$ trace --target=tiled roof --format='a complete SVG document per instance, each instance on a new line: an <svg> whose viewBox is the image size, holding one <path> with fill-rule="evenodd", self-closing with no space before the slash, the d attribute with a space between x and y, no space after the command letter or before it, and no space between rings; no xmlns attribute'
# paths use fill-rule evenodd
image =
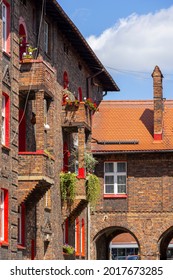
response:
<svg viewBox="0 0 173 280"><path fill-rule="evenodd" d="M173 100L166 101L164 102L163 131L163 141L156 140L154 141L153 135L154 113L153 108L154 108L152 99L147 101L102 101L97 112L93 115L92 138L92 150L94 153L115 152L128 151L126 152L153 151L168 151L173 150Z"/></svg>

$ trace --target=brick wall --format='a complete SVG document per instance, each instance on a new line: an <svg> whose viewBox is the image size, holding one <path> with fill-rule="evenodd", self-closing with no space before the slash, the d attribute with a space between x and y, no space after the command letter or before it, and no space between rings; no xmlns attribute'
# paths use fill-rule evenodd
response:
<svg viewBox="0 0 173 280"><path fill-rule="evenodd" d="M96 208L91 217L91 233L92 247L91 245L92 258L108 258L106 250L96 251L93 248L96 241L98 249L104 238L109 245L109 243L113 237L120 233L120 229L123 232L128 232L135 236L137 243L138 241L140 254L142 259L154 259L159 258L160 248L159 241L166 231L172 227L171 221L172 219L173 197L172 187L173 181L173 155L166 153L153 153L148 154L124 154L120 155L100 157L98 165L96 169L96 173L99 177L101 182L102 190L101 196ZM127 160L127 198L123 199L107 199L103 198L103 189L104 181L103 162L109 159L114 161L121 160ZM170 236L166 238L170 240Z"/></svg>

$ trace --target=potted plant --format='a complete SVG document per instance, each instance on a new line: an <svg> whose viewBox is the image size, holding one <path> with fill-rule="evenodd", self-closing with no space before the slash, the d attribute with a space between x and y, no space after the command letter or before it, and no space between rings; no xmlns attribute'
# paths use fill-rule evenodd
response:
<svg viewBox="0 0 173 280"><path fill-rule="evenodd" d="M85 104L90 110L95 111L97 110L97 104L90 99L92 98L88 98L87 100L86 98Z"/></svg>
<svg viewBox="0 0 173 280"><path fill-rule="evenodd" d="M75 251L73 246L72 246L68 244L64 244L63 247L63 251L65 254L72 255L74 252Z"/></svg>

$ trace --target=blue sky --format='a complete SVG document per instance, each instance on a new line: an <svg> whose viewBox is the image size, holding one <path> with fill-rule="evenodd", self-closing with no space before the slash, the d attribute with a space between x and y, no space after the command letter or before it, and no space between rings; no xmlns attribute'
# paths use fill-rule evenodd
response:
<svg viewBox="0 0 173 280"><path fill-rule="evenodd" d="M157 64L160 68L164 76L163 83L163 94L166 99L173 99L173 0L147 0L143 1L137 0L120 0L122 1L112 0L103 1L97 0L58 0L58 2L86 39L96 54L120 88L120 92L116 93L108 93L105 99L115 99L119 100L132 99L152 99L153 95L152 80L151 76L153 69Z"/></svg>

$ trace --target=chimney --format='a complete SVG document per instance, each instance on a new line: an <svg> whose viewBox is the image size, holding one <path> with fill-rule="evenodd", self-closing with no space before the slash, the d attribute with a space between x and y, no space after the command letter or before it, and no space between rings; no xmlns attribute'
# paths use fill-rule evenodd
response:
<svg viewBox="0 0 173 280"><path fill-rule="evenodd" d="M163 99L162 84L162 80L163 76L158 66L156 66L152 74L153 80L153 84L154 110L154 140L162 140L163 128Z"/></svg>

